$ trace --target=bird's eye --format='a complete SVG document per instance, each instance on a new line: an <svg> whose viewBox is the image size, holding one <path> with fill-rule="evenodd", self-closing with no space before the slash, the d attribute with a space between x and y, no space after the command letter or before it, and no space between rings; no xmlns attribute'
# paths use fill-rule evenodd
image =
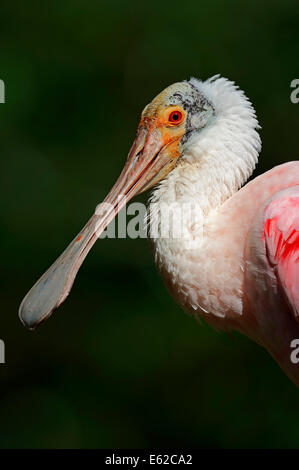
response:
<svg viewBox="0 0 299 470"><path fill-rule="evenodd" d="M182 122L183 118L183 116L182 112L176 110L171 112L168 119L169 121L170 122L174 124L178 124Z"/></svg>

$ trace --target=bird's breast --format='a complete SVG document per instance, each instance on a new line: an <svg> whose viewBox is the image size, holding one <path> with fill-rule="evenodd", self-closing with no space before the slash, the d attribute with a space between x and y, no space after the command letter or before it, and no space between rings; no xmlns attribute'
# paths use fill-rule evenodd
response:
<svg viewBox="0 0 299 470"><path fill-rule="evenodd" d="M197 202L193 196L188 195L188 191L180 197L175 198L172 190L172 201L175 200L177 207L183 202L187 208L188 202L194 209L189 211L183 210L183 217L180 221L183 226L183 237L166 236L162 237L158 235L151 238L155 261L167 287L171 294L184 310L201 316L214 327L221 328L248 329L253 319L247 310L246 299L245 271L246 265L245 251L247 236L259 207L275 192L293 184L299 179L294 174L295 167L298 176L298 162L282 165L273 169L257 178L249 183L218 207L211 210L207 215L201 210L200 197ZM157 206L171 203L171 196L168 191L161 192L160 197L156 199ZM150 219L155 227L160 224L156 207ZM175 211L173 217L176 222L181 215Z"/></svg>

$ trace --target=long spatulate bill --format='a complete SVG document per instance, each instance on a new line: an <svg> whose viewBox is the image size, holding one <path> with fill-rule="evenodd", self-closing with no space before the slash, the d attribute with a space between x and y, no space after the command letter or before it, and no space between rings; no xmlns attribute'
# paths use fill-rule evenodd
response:
<svg viewBox="0 0 299 470"><path fill-rule="evenodd" d="M97 238L95 231L95 216L93 216L82 230L59 257L41 277L31 289L22 301L19 311L20 320L30 329L33 329L40 323L50 316L55 309L65 300L71 288L77 273L85 257L95 242Z"/></svg>
<svg viewBox="0 0 299 470"><path fill-rule="evenodd" d="M81 231L60 256L35 284L22 301L19 312L20 320L30 329L34 329L37 325L50 316L55 309L63 302L69 293L77 273L81 265L92 246L103 231L128 200L146 187L155 176L167 163L167 157L159 154L164 145L158 128L149 130L147 126L139 126L136 138L130 151L124 168L118 180L102 204L98 206L95 213Z"/></svg>

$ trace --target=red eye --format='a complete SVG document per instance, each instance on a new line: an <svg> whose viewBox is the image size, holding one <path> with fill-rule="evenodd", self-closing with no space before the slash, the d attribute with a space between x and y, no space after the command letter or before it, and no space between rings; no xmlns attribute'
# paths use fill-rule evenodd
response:
<svg viewBox="0 0 299 470"><path fill-rule="evenodd" d="M183 116L182 112L176 110L171 112L168 119L169 121L170 122L174 124L179 124L183 120Z"/></svg>

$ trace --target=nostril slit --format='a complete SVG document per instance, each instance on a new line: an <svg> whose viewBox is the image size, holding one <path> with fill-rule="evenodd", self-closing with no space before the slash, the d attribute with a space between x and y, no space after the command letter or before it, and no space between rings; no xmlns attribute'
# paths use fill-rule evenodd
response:
<svg viewBox="0 0 299 470"><path fill-rule="evenodd" d="M141 152L140 150L136 155L131 165L131 168L133 168L135 164L138 159Z"/></svg>

